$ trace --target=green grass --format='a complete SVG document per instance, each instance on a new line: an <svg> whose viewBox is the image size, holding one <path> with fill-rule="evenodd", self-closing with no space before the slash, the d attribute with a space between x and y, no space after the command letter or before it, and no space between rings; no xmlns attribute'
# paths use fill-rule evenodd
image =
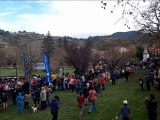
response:
<svg viewBox="0 0 160 120"><path fill-rule="evenodd" d="M16 69L1 69L0 76L16 76ZM46 73L41 70L35 70L34 69L33 74L38 75L46 75L44 74ZM24 70L22 69L18 69L17 71L17 75L20 76L24 76Z"/></svg>
<svg viewBox="0 0 160 120"><path fill-rule="evenodd" d="M160 120L160 91L157 90L153 88L149 91L148 92L145 88L144 91L140 91L138 79L138 76L144 72L144 71L140 70L142 71L137 71L135 74L130 77L129 76L129 81L127 84L124 79L120 79L116 81L116 85L112 87L111 83L107 83L105 92L104 90L103 93L104 97L98 96L96 104L97 106L97 110L95 113L87 114L87 107L85 107L85 112L84 119L82 120L115 120L115 117L118 112L123 100L127 98L129 105L131 109L131 120L146 120L148 119L146 107L144 103L144 97L149 95L150 93L154 93L156 97L156 99L158 103L158 115L159 115L157 120ZM61 104L59 112L58 120L78 120L78 113L79 111L76 100L76 93L72 93L68 91L58 91L60 92L53 93L51 99L55 94L59 95L61 100ZM42 111L38 111L38 113L33 114L31 110L32 109L26 110L25 109L23 113L18 113L17 110L17 106L9 105L7 112L3 112L1 108L0 113L0 120L50 120L51 118L50 110L48 107L46 110ZM122 120L121 117L120 120Z"/></svg>
<svg viewBox="0 0 160 120"><path fill-rule="evenodd" d="M0 76L16 76L16 69L1 69L0 74ZM73 69L71 68L65 68L59 71L60 75L61 74L64 72L65 73L69 72L69 74L73 74ZM45 72L42 70L35 70L34 69L33 74L38 75L45 75ZM24 70L22 69L18 69L17 71L17 75L20 76L24 76Z"/></svg>

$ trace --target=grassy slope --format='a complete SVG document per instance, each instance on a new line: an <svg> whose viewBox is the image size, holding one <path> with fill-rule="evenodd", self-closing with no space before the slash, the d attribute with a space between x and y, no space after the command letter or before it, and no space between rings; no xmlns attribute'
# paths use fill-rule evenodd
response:
<svg viewBox="0 0 160 120"><path fill-rule="evenodd" d="M16 74L16 69L1 69L0 74L0 76L15 76ZM65 73L69 72L69 74L73 74L73 69L71 68L64 68L64 69L60 71L60 75L61 74L64 72ZM35 70L34 69L33 74L38 75L46 75L44 74L46 73L41 70ZM18 69L17 73L19 76L23 76L24 74L24 70L22 69Z"/></svg>
<svg viewBox="0 0 160 120"><path fill-rule="evenodd" d="M97 110L95 113L91 113L89 116L87 113L87 106L85 109L85 113L84 120L114 120L116 115L118 112L123 100L126 99L128 100L130 108L131 108L131 120L147 120L147 114L146 107L144 103L144 97L150 94L150 93L154 93L158 102L158 113L160 113L160 96L159 91L157 91L153 87L151 91L146 91L148 90L140 91L139 88L138 76L144 71L138 71L136 74L131 76L128 83L126 83L124 79L121 79L117 80L116 84L117 85L113 86L109 82L106 86L106 90L103 92L104 96L102 97L99 96L97 100ZM61 107L59 111L59 120L77 120L78 118L78 109L76 99L76 94L67 91L63 92L59 91L61 92L55 92L60 96L61 102ZM17 107L15 106L10 105L8 111L6 112L2 112L4 111L0 110L0 116L1 116L0 120L29 120L27 119L34 120L50 120L51 118L50 109L48 108L44 111L40 111L37 113L33 114L31 110L32 109L26 110L22 113L21 114L17 113ZM51 95L54 97L55 93ZM158 119L159 120L160 120L160 115Z"/></svg>

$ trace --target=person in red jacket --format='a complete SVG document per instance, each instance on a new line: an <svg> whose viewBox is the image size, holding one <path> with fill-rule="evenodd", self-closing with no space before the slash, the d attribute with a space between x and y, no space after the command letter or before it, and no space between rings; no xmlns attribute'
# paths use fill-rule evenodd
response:
<svg viewBox="0 0 160 120"><path fill-rule="evenodd" d="M89 115L92 111L96 111L96 104L97 94L94 88L93 89L93 86L89 92L88 105L88 113Z"/></svg>
<svg viewBox="0 0 160 120"><path fill-rule="evenodd" d="M99 83L101 84L102 88L102 90L106 90L105 89L106 77L102 76L99 78Z"/></svg>
<svg viewBox="0 0 160 120"><path fill-rule="evenodd" d="M81 90L79 93L79 95L77 95L77 100L80 111L79 114L79 118L80 120L83 116L84 110L84 105L85 101L84 96Z"/></svg>

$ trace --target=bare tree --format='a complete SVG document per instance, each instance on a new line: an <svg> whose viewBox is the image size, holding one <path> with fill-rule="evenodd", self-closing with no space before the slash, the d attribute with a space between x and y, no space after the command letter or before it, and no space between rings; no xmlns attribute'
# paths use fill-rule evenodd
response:
<svg viewBox="0 0 160 120"><path fill-rule="evenodd" d="M160 1L158 0L152 0L150 3L150 4L147 9L148 10L144 10L140 15L140 19L137 19L136 21L139 26L140 26L142 31L148 35L149 35L151 41L148 42L151 43L158 43L160 40Z"/></svg>
<svg viewBox="0 0 160 120"><path fill-rule="evenodd" d="M122 12L121 13L121 17L118 19L117 20L115 23L115 24L122 20L123 22L124 20L124 26L126 26L129 30L130 28L130 24L129 26L130 21L129 18L134 18L132 19L136 20L138 16L139 16L141 12L140 7L140 5L144 4L147 1L145 0L134 0L136 1L130 0L119 0L111 1L113 0L109 0L107 1L101 1L102 5L101 8L105 9L103 10L108 10L108 6L112 4L109 3L114 3L114 4L109 12L114 13L118 8L118 11Z"/></svg>
<svg viewBox="0 0 160 120"><path fill-rule="evenodd" d="M124 24L129 29L130 29L129 22L129 18L133 18L138 25L140 26L141 30L145 33L150 33L148 34L152 37L152 39L151 43L159 41L160 37L160 1L158 0L135 0L137 1L129 0L116 0L115 2L114 0L114 4L110 12L113 13L117 10L121 10L121 12L122 16L118 19L116 23L120 21L121 20L125 21ZM102 5L101 7L104 9L107 9L107 6L110 5L111 1L113 4L113 1L109 0L110 1L101 1ZM139 6L146 2L148 2L149 7L145 6L148 7L143 9ZM123 8L122 9L118 9L119 8ZM154 37L154 41L153 39Z"/></svg>
<svg viewBox="0 0 160 120"><path fill-rule="evenodd" d="M99 52L93 53L93 50L92 53L92 59L91 63L94 68L97 64L98 63L100 62L101 58L100 57L100 53Z"/></svg>
<svg viewBox="0 0 160 120"><path fill-rule="evenodd" d="M90 47L86 44L83 46L81 46L76 43L72 43L68 48L67 46L67 51L66 49L67 54L66 58L68 63L69 63L69 65L73 66L75 69L78 75L79 74L84 74L88 68L88 67L90 63L92 54L91 51Z"/></svg>
<svg viewBox="0 0 160 120"><path fill-rule="evenodd" d="M67 62L65 60L66 56L66 50L65 52L64 48L60 47L62 48L56 47L55 47L54 51L50 59L50 64L52 68L58 67L58 68L62 66Z"/></svg>

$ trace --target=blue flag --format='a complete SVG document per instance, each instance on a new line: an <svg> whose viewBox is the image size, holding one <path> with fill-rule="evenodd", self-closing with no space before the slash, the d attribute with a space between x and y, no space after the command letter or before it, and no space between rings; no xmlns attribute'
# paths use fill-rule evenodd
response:
<svg viewBox="0 0 160 120"><path fill-rule="evenodd" d="M51 73L49 64L47 55L44 53L43 56L44 64L45 64L46 78L46 82L49 83L51 82Z"/></svg>
<svg viewBox="0 0 160 120"><path fill-rule="evenodd" d="M25 76L27 77L28 75L27 62L27 56L24 52L23 55L24 67L25 72L24 75Z"/></svg>

